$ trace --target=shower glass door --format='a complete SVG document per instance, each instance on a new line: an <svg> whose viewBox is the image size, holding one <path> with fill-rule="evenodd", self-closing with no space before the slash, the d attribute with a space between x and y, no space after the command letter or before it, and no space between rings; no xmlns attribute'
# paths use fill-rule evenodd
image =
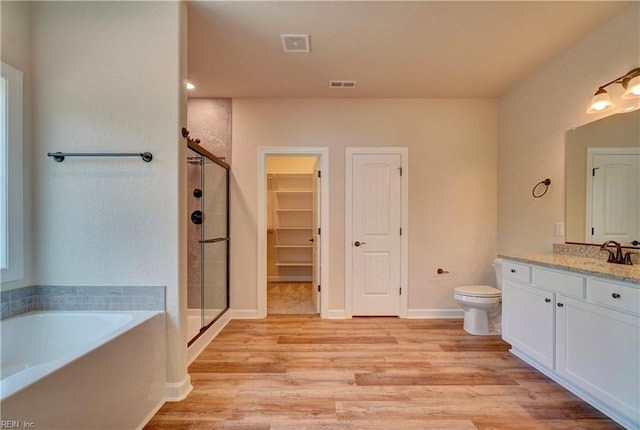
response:
<svg viewBox="0 0 640 430"><path fill-rule="evenodd" d="M193 277L199 280L200 292L192 291L189 284L189 312L194 311L199 308L199 321L192 321L198 324L199 330L195 333L190 332L188 346L192 343L210 327L229 307L229 208L229 165L194 142L189 142L188 147L199 154L200 177L199 186L197 190L198 208L192 215L191 221L198 226L199 231L197 248L200 254L193 258L194 264L199 264L199 277Z"/></svg>
<svg viewBox="0 0 640 430"><path fill-rule="evenodd" d="M202 171L203 193L202 205L203 209L202 238L202 297L203 327L210 325L228 308L228 251L229 245L228 222L228 168L224 165L205 157Z"/></svg>

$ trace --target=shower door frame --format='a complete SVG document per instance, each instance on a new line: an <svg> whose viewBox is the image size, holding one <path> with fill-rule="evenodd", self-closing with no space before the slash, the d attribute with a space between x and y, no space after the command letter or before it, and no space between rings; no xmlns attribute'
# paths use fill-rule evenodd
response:
<svg viewBox="0 0 640 430"><path fill-rule="evenodd" d="M227 236L226 245L226 305L225 309L209 322L201 327L198 334L188 340L187 347L191 346L196 340L200 337L217 321L230 310L230 222L229 209L230 199L229 195L230 189L230 165L201 146L189 139L187 144L188 148L222 167L226 170L226 232ZM202 242L203 238L201 236L201 257L203 254L203 246L206 244ZM201 281L201 288L203 288L204 279L202 276ZM204 311L204 302L201 305L201 311ZM203 263L205 262L201 261L201 271Z"/></svg>

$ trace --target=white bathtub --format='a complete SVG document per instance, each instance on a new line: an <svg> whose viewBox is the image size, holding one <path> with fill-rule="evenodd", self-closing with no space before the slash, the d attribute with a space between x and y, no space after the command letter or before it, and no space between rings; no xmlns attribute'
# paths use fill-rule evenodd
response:
<svg viewBox="0 0 640 430"><path fill-rule="evenodd" d="M142 427L148 418L163 403L163 391L166 380L165 371L166 354L164 313L152 311L114 312L33 312L4 320L0 323L1 351L0 409L2 422L16 422L25 427L55 429L133 429Z"/></svg>

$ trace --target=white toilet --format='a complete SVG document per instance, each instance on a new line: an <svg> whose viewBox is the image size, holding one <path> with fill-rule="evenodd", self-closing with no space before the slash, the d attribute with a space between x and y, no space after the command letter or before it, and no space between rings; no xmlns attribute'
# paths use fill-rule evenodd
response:
<svg viewBox="0 0 640 430"><path fill-rule="evenodd" d="M501 305L502 301L501 282L501 277L502 259L496 258L493 262L496 276L497 288L484 285L475 285L455 287L454 299L459 306L463 308L465 312L463 329L467 332L474 335L499 335L501 331Z"/></svg>

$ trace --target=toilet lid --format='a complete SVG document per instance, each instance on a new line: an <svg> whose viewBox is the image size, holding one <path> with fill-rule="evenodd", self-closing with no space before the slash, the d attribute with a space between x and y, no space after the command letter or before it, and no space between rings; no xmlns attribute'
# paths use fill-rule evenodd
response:
<svg viewBox="0 0 640 430"><path fill-rule="evenodd" d="M502 292L498 289L490 286L482 285L471 285L469 286L461 286L455 288L455 292L461 295L477 297L500 297Z"/></svg>

